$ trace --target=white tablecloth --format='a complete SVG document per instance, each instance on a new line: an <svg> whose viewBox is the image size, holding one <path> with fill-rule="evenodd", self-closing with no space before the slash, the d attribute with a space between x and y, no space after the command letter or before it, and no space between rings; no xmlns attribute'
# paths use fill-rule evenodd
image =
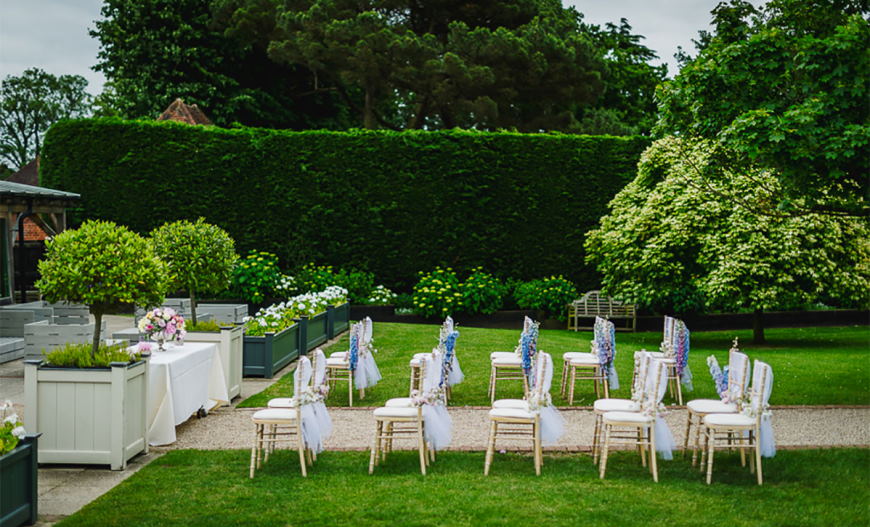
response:
<svg viewBox="0 0 870 527"><path fill-rule="evenodd" d="M150 374L148 405L148 439L150 445L165 445L176 441L175 426L184 422L200 408L210 409L217 405L226 404L229 399L224 376L224 369L216 344L195 342L177 346L170 343L166 345L167 351L152 351L150 363Z"/></svg>

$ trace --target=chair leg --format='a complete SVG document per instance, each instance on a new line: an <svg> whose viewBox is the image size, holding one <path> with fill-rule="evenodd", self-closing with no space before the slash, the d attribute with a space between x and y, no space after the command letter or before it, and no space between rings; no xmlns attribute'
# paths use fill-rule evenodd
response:
<svg viewBox="0 0 870 527"><path fill-rule="evenodd" d="M643 444L646 440L645 435L645 431L642 427L637 429L637 445L639 448L642 463L642 467L647 467L646 452L646 446Z"/></svg>
<svg viewBox="0 0 870 527"><path fill-rule="evenodd" d="M593 433L592 454L592 459L594 464L597 463L598 456L599 442L600 431L601 421L601 415L596 413L595 418Z"/></svg>
<svg viewBox="0 0 870 527"><path fill-rule="evenodd" d="M382 448L382 460L385 461L387 454L392 452L393 448L393 422L387 422L385 426L386 430L384 442Z"/></svg>
<svg viewBox="0 0 870 527"><path fill-rule="evenodd" d="M348 384L349 406L352 407L353 405L353 371L349 371Z"/></svg>
<svg viewBox="0 0 870 527"><path fill-rule="evenodd" d="M255 424L255 436L251 451L250 470L249 478L253 479L254 478L256 462L256 456L258 440L258 430L260 425Z"/></svg>
<svg viewBox="0 0 870 527"><path fill-rule="evenodd" d="M681 406L683 405L683 401L681 385L681 381L678 375L675 381L677 393L678 404Z"/></svg>
<svg viewBox="0 0 870 527"><path fill-rule="evenodd" d="M560 392L560 396L564 397L565 393L567 377L567 372L569 365L568 361L563 361L563 367L561 377Z"/></svg>
<svg viewBox="0 0 870 527"><path fill-rule="evenodd" d="M495 391L496 367L492 365L491 369L490 382L489 391L489 395L491 399L491 405L495 399Z"/></svg>
<svg viewBox="0 0 870 527"><path fill-rule="evenodd" d="M424 439L423 434L423 426L422 421L417 423L417 431L418 443L420 462L421 471L422 475L426 476L426 454L425 450L426 448Z"/></svg>
<svg viewBox="0 0 870 527"><path fill-rule="evenodd" d="M304 451L304 442L302 436L301 423L298 424L301 426L298 426L296 431L297 437L297 447L300 461L302 476L307 478L307 473L305 456Z"/></svg>
<svg viewBox="0 0 870 527"><path fill-rule="evenodd" d="M651 470L654 482L658 482L657 462L657 458L655 438L654 428L652 426L645 431L649 436L649 453Z"/></svg>
<svg viewBox="0 0 870 527"><path fill-rule="evenodd" d="M701 433L701 429L703 417L702 415L698 415L697 418L698 421L695 425L695 434L693 451L692 456L692 465L695 466L697 453L699 448L700 439ZM703 459L702 461L702 467L703 465Z"/></svg>
<svg viewBox="0 0 870 527"><path fill-rule="evenodd" d="M359 392L359 398L360 400L364 399L365 395L365 389L360 389Z"/></svg>
<svg viewBox="0 0 870 527"><path fill-rule="evenodd" d="M380 452L381 431L382 423L381 421L376 421L376 426L374 442L372 446L371 451L369 467L369 474L373 474L374 468L377 463Z"/></svg>
<svg viewBox="0 0 870 527"><path fill-rule="evenodd" d="M604 443L600 461L599 474L600 479L604 479L605 477L607 461L609 449L609 443L611 427L605 423L604 426Z"/></svg>
<svg viewBox="0 0 870 527"><path fill-rule="evenodd" d="M536 476L540 476L541 472L542 462L542 454L540 434L540 428L538 424L533 424L534 442L534 448L535 468Z"/></svg>
<svg viewBox="0 0 870 527"><path fill-rule="evenodd" d="M570 367L570 376L569 399L569 406L573 405L576 379L576 368L572 364Z"/></svg>
<svg viewBox="0 0 870 527"><path fill-rule="evenodd" d="M709 436L715 432L713 430L708 428L707 431L707 468L706 483L709 485L712 481L712 474L714 457L715 443L715 439Z"/></svg>
<svg viewBox="0 0 870 527"><path fill-rule="evenodd" d="M755 456L756 472L758 485L763 485L762 468L762 462L760 448L760 439L757 433L754 438L755 446Z"/></svg>
<svg viewBox="0 0 870 527"><path fill-rule="evenodd" d="M692 419L693 416L691 411L687 409L687 418L684 439L684 445L682 455L684 459L688 452L689 445L689 441L691 429Z"/></svg>
<svg viewBox="0 0 870 527"><path fill-rule="evenodd" d="M609 398L609 381L606 376L605 372L605 376L602 382L604 382L603 383L605 398Z"/></svg>
<svg viewBox="0 0 870 527"><path fill-rule="evenodd" d="M701 437L703 438L703 444L700 445L700 456L699 471L703 473L704 469L706 465L706 460L708 444L709 439L707 435L708 429L705 427L701 433ZM699 428L703 424L699 423Z"/></svg>
<svg viewBox="0 0 870 527"><path fill-rule="evenodd" d="M490 433L488 441L485 459L484 474L486 477L489 473L489 470L493 459L495 442L497 429L497 421L491 421Z"/></svg>

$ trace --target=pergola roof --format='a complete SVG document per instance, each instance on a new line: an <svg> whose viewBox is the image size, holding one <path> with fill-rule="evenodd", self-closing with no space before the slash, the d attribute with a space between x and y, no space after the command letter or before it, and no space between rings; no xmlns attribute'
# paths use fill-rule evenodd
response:
<svg viewBox="0 0 870 527"><path fill-rule="evenodd" d="M17 201L23 198L25 199L58 201L78 201L81 197L79 194L41 187L6 181L0 181L0 203L7 203L11 200Z"/></svg>

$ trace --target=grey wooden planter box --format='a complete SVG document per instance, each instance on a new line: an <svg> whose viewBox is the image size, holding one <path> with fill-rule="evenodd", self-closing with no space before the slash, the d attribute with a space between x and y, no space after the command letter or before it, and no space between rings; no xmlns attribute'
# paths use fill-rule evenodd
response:
<svg viewBox="0 0 870 527"><path fill-rule="evenodd" d="M25 427L30 433L42 433L38 450L40 463L84 464L108 465L114 470L124 470L129 459L142 452L147 453L147 404L149 381L149 365L147 359L131 364L114 362L109 369L50 368L43 366L41 361L25 360Z"/></svg>
<svg viewBox="0 0 870 527"><path fill-rule="evenodd" d="M17 527L21 525L33 525L37 519L38 496L37 487L38 468L37 448L39 434L26 436L12 451L0 457L0 527Z"/></svg>
<svg viewBox="0 0 870 527"><path fill-rule="evenodd" d="M313 349L317 346L328 340L328 312L324 311L308 319L307 328L307 337L306 341L305 352Z"/></svg>
<svg viewBox="0 0 870 527"><path fill-rule="evenodd" d="M23 338L9 337L0 337L0 364L22 358L24 355L24 350L25 342Z"/></svg>
<svg viewBox="0 0 870 527"><path fill-rule="evenodd" d="M44 317L42 313L32 310L0 309L0 336L24 338L24 326L33 322L50 320L50 315Z"/></svg>
<svg viewBox="0 0 870 527"><path fill-rule="evenodd" d="M32 302L16 304L12 304L4 306L0 306L0 312L13 311L19 312L22 311L26 311L33 314L33 319L28 322L44 320L51 320L54 312L53 308L41 300ZM9 335L3 334L3 336L22 336L20 335Z"/></svg>
<svg viewBox="0 0 870 527"><path fill-rule="evenodd" d="M91 323L83 324L54 324L44 320L31 323L24 325L24 359L43 359L43 351L49 352L68 343L88 343L92 342L95 325ZM101 336L106 337L106 321L101 323Z"/></svg>
<svg viewBox="0 0 870 527"><path fill-rule="evenodd" d="M196 309L207 311L213 315L215 321L219 323L232 324L242 324L249 313L247 304L199 304Z"/></svg>
<svg viewBox="0 0 870 527"><path fill-rule="evenodd" d="M80 304L54 303L47 305L53 309L52 323L57 324L86 324L90 323L90 315L88 306Z"/></svg>
<svg viewBox="0 0 870 527"><path fill-rule="evenodd" d="M264 336L244 336L243 365L243 375L271 378L277 371L300 355L300 324L295 324L277 333L268 333Z"/></svg>
<svg viewBox="0 0 870 527"><path fill-rule="evenodd" d="M234 327L222 328L220 332L187 332L184 342L205 342L217 344L224 370L226 385L230 400L240 395L240 390L242 379L244 340L244 326L239 325Z"/></svg>

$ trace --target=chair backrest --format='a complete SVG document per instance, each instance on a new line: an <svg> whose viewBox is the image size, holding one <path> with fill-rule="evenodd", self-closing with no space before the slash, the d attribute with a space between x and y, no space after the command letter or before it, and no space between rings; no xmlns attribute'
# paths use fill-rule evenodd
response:
<svg viewBox="0 0 870 527"><path fill-rule="evenodd" d="M593 343L594 351L597 355L602 365L609 365L614 359L616 350L615 343L615 325L610 321L604 318L596 317L593 332L594 338Z"/></svg>
<svg viewBox="0 0 870 527"><path fill-rule="evenodd" d="M647 407L657 408L659 403L663 400L664 395L667 390L668 380L668 370L664 362L658 359L654 359L650 362L645 385L646 389L643 401Z"/></svg>
<svg viewBox="0 0 870 527"><path fill-rule="evenodd" d="M326 358L324 353L321 348L316 348L312 354L312 367L313 371L312 382L312 386L317 387L326 383Z"/></svg>
<svg viewBox="0 0 870 527"><path fill-rule="evenodd" d="M750 410L756 417L760 419L762 413L768 404L773 384L773 372L771 367L766 363L759 360L755 360L753 371L752 387L750 399Z"/></svg>
<svg viewBox="0 0 870 527"><path fill-rule="evenodd" d="M362 327L361 336L361 347L368 350L372 340L373 334L373 323L370 317L366 316L360 323Z"/></svg>
<svg viewBox="0 0 870 527"><path fill-rule="evenodd" d="M748 389L750 377L749 373L750 367L750 361L747 355L734 348L729 351L728 391L730 399L733 401L742 398Z"/></svg>
<svg viewBox="0 0 870 527"><path fill-rule="evenodd" d="M294 373L294 397L298 398L305 389L309 386L312 374L311 360L305 356L301 356L296 370Z"/></svg>
<svg viewBox="0 0 870 527"><path fill-rule="evenodd" d="M441 335L444 336L448 335L453 332L454 328L454 322L451 316L447 316L442 324L441 329Z"/></svg>
<svg viewBox="0 0 870 527"><path fill-rule="evenodd" d="M422 391L425 393L431 392L440 387L442 383L442 369L440 366L443 359L443 354L436 347L432 353L424 356L421 366L423 369L422 374L423 378L422 387Z"/></svg>
<svg viewBox="0 0 870 527"><path fill-rule="evenodd" d="M533 360L537 351L537 341L539 333L539 323L531 321L522 334L520 340L520 346L522 362L522 366L525 374L532 381Z"/></svg>
<svg viewBox="0 0 870 527"><path fill-rule="evenodd" d="M552 357L547 352L540 352L537 354L534 388L537 393L542 396L549 393L551 386L553 374L553 364Z"/></svg>
<svg viewBox="0 0 870 527"><path fill-rule="evenodd" d="M643 397L645 392L648 374L653 357L650 352L643 350L636 354L636 371L634 376L634 380L631 393L632 399L638 399Z"/></svg>
<svg viewBox="0 0 870 527"><path fill-rule="evenodd" d="M348 354L348 366L350 371L355 371L359 360L361 345L361 335L363 326L362 322L360 322L352 325L349 334L349 338L350 342Z"/></svg>

